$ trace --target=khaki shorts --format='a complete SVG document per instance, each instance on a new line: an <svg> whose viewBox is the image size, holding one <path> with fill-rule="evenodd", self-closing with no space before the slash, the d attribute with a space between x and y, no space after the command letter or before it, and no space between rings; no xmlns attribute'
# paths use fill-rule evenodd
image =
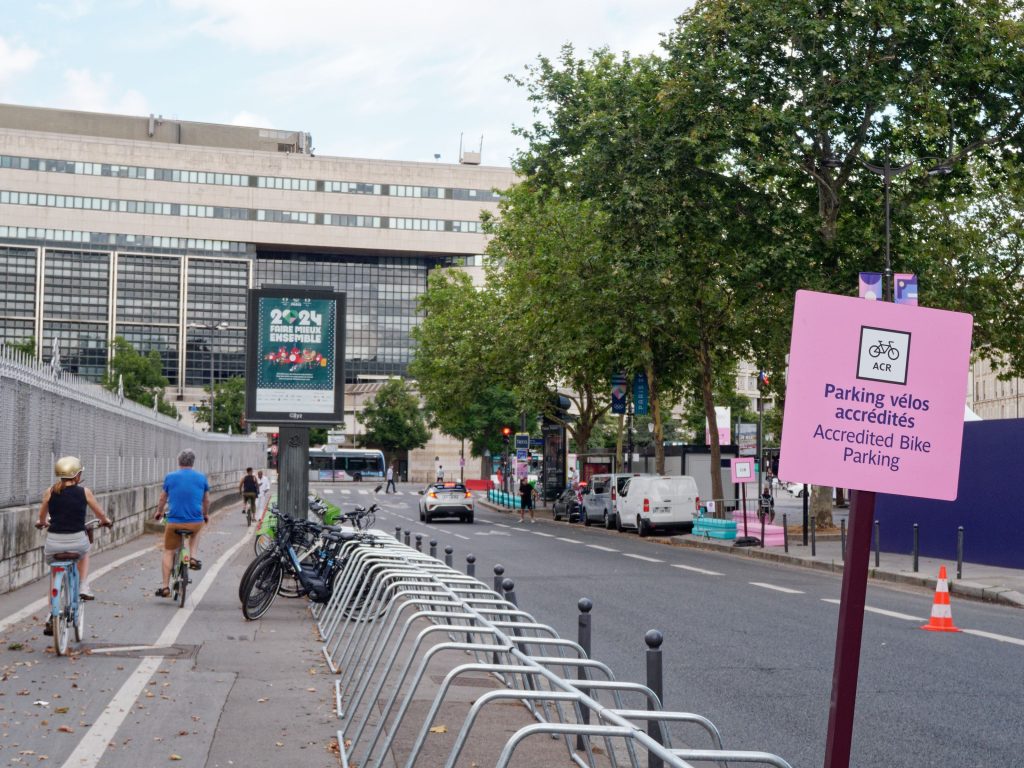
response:
<svg viewBox="0 0 1024 768"><path fill-rule="evenodd" d="M194 534L203 528L204 523L200 522L189 523L173 522L166 522L164 533L164 550L175 550L179 546L180 540L177 530L182 529L188 530Z"/></svg>

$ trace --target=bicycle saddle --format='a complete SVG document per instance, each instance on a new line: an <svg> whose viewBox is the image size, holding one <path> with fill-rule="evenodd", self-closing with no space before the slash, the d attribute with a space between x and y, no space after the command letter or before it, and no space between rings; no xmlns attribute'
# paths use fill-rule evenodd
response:
<svg viewBox="0 0 1024 768"><path fill-rule="evenodd" d="M61 561L75 561L80 558L80 554L76 552L57 552L50 556L50 560Z"/></svg>

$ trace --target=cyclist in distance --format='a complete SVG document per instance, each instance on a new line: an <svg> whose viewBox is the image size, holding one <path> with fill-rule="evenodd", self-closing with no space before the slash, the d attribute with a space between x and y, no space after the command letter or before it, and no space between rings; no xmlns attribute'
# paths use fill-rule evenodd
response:
<svg viewBox="0 0 1024 768"><path fill-rule="evenodd" d="M158 597L170 597L169 581L173 558L179 542L178 529L186 529L192 532L190 547L191 556L189 566L192 570L199 570L202 564L195 556L198 551L200 531L208 520L210 498L208 481L204 474L194 470L195 454L191 449L185 449L180 452L177 458L179 469L166 475L154 520L160 521L164 516L165 510L169 506L164 534L164 546L162 558L162 587L155 592Z"/></svg>
<svg viewBox="0 0 1024 768"><path fill-rule="evenodd" d="M87 509L91 509L102 525L109 526L111 522L102 509L91 490L81 484L84 467L79 458L67 455L55 463L54 471L58 481L44 492L36 525L40 528L45 526L49 516L49 528L44 547L44 558L48 564L54 554L60 552L77 552L80 556L77 565L80 576L80 597L84 600L94 600L94 594L88 581L89 553L90 545L85 526ZM52 635L52 629L48 618L43 634Z"/></svg>
<svg viewBox="0 0 1024 768"><path fill-rule="evenodd" d="M253 467L247 467L239 485L239 492L242 496L244 500L243 514L248 508L252 513L254 519L256 516L256 500L260 492L259 480L253 473Z"/></svg>

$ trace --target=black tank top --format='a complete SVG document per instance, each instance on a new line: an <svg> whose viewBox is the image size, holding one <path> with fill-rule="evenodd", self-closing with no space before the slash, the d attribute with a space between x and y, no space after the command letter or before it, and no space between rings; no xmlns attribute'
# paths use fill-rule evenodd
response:
<svg viewBox="0 0 1024 768"><path fill-rule="evenodd" d="M81 532L85 530L87 506L85 491L84 487L77 485L65 487L61 493L51 493L48 505L48 510L50 517L50 532L64 534Z"/></svg>

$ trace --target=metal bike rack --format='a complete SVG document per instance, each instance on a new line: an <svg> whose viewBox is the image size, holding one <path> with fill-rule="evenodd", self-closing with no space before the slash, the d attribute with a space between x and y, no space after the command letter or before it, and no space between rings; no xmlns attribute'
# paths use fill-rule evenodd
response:
<svg viewBox="0 0 1024 768"><path fill-rule="evenodd" d="M331 600L314 612L327 663L338 676L335 682L336 710L342 725L337 734L343 768L390 765L399 732L407 733L413 702L429 703L428 713L418 725L409 755L403 757L407 768L417 765L432 728L461 677L484 674L502 685L474 699L443 765L454 768L486 706L503 701L518 701L536 722L518 729L505 744L495 765L506 767L520 743L535 735L562 740L569 759L582 768L600 764L636 768L658 762L672 768L687 768L694 761L753 763L790 768L784 759L766 752L724 749L719 731L709 719L693 713L664 711L658 695L646 685L616 681L609 667L588 657L582 645L564 638L476 578L462 573L381 531L372 531L364 539L345 543L340 554L344 565L337 575ZM695 726L709 737L711 749L673 747L669 724ZM435 688L425 691L430 667L452 652L470 658L453 666ZM628 708L623 696L640 697L647 709ZM603 755L591 748L594 739L603 744ZM510 581L503 586L514 600Z"/></svg>

